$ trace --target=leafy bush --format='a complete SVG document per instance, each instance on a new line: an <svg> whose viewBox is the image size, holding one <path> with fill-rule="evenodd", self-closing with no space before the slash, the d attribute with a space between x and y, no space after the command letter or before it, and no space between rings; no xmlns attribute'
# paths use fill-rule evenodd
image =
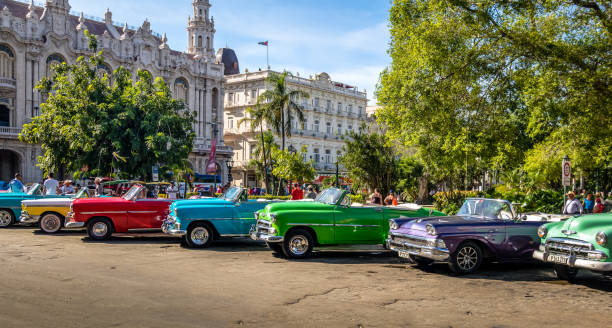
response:
<svg viewBox="0 0 612 328"><path fill-rule="evenodd" d="M364 199L363 195L359 194L355 194L357 195L350 195L352 204L353 203L359 203L363 204L364 203Z"/></svg>
<svg viewBox="0 0 612 328"><path fill-rule="evenodd" d="M482 196L479 192L473 191L450 191L448 192L438 192L433 196L434 200L434 208L439 211L446 213L448 215L452 215L456 214L462 205L465 199L471 197L477 197Z"/></svg>

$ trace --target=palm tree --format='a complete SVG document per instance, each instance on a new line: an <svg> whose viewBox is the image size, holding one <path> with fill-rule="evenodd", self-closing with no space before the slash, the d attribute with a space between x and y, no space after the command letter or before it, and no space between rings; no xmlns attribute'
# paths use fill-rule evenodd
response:
<svg viewBox="0 0 612 328"><path fill-rule="evenodd" d="M261 143L261 152L253 155L259 156L259 154L263 155L262 164L263 162L264 175L267 189L270 185L268 180L268 176L266 170L268 167L268 160L270 151L266 152L266 143L270 144L269 141L265 139L264 132L264 123L269 123L271 121L272 113L270 112L270 108L266 106L262 106L258 99L254 107L249 107L246 111L247 114L245 118L241 119L238 123L239 126L244 123L249 122L251 131L255 132L258 126L260 128L260 132L261 140L258 144L258 148Z"/></svg>
<svg viewBox="0 0 612 328"><path fill-rule="evenodd" d="M303 107L294 102L294 99L303 98L309 99L310 95L307 92L299 90L291 90L286 87L286 77L292 74L284 70L283 74L271 73L265 81L270 84L272 89L266 91L260 95L260 99L266 102L264 107L267 107L266 113L270 116L266 118L277 134L281 136L282 141L280 149L285 150L285 138L291 136L291 131L294 115L302 125L304 121Z"/></svg>

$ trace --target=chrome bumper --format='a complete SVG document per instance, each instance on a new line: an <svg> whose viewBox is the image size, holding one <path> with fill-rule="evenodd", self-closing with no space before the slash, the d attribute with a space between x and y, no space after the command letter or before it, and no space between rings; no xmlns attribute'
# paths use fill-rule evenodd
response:
<svg viewBox="0 0 612 328"><path fill-rule="evenodd" d="M570 255L568 263L570 267L586 269L594 271L612 271L612 262L604 262L592 260L578 259ZM550 253L537 250L533 254L533 258L544 262L551 263L556 263L548 260Z"/></svg>
<svg viewBox="0 0 612 328"><path fill-rule="evenodd" d="M163 222L161 227L163 232L167 234L173 235L182 236L186 235L186 231L181 229L179 224L177 223L175 218L171 216L167 216L169 217Z"/></svg>
<svg viewBox="0 0 612 328"><path fill-rule="evenodd" d="M85 222L69 221L67 221L64 226L68 229L75 229L82 228L85 226Z"/></svg>
<svg viewBox="0 0 612 328"><path fill-rule="evenodd" d="M268 242L272 242L276 243L285 241L283 236L277 236L273 235L265 234L261 232L258 232L255 225L253 225L250 230L249 234L251 239L256 240L262 240Z"/></svg>
<svg viewBox="0 0 612 328"><path fill-rule="evenodd" d="M444 262L448 262L450 257L448 249L430 246L418 245L407 242L395 242L390 239L387 239L386 242L388 248L392 250L398 252L399 257L404 257L403 254L408 254L425 258L431 259L435 261Z"/></svg>
<svg viewBox="0 0 612 328"><path fill-rule="evenodd" d="M19 222L23 224L29 224L38 223L40 218L40 216L32 216L26 213L23 213L23 211L19 219Z"/></svg>

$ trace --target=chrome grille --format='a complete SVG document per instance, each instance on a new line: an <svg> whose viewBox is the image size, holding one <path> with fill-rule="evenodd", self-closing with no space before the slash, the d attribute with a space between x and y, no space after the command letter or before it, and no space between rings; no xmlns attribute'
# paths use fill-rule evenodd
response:
<svg viewBox="0 0 612 328"><path fill-rule="evenodd" d="M547 240L545 247L546 252L552 254L570 256L574 256L578 259L588 259L588 253L594 250L594 246L592 244L580 240L564 238L551 238Z"/></svg>
<svg viewBox="0 0 612 328"><path fill-rule="evenodd" d="M408 243L415 246L433 246L431 240L414 236L404 235L397 235L391 234L391 243L398 246L404 246L404 243Z"/></svg>
<svg viewBox="0 0 612 328"><path fill-rule="evenodd" d="M256 231L260 233L266 234L270 233L271 225L271 224L269 221L261 219L258 219L257 222L256 227Z"/></svg>

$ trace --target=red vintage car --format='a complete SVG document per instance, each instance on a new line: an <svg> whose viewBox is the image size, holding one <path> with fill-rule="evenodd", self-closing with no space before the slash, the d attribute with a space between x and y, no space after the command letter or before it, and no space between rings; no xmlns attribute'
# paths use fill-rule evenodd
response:
<svg viewBox="0 0 612 328"><path fill-rule="evenodd" d="M81 228L86 227L89 237L95 240L107 240L114 233L128 233L161 232L162 221L169 215L169 206L173 201L165 199L153 199L147 198L147 188L141 185L134 185L121 197L110 197L79 199L73 202L65 224L65 228Z"/></svg>

